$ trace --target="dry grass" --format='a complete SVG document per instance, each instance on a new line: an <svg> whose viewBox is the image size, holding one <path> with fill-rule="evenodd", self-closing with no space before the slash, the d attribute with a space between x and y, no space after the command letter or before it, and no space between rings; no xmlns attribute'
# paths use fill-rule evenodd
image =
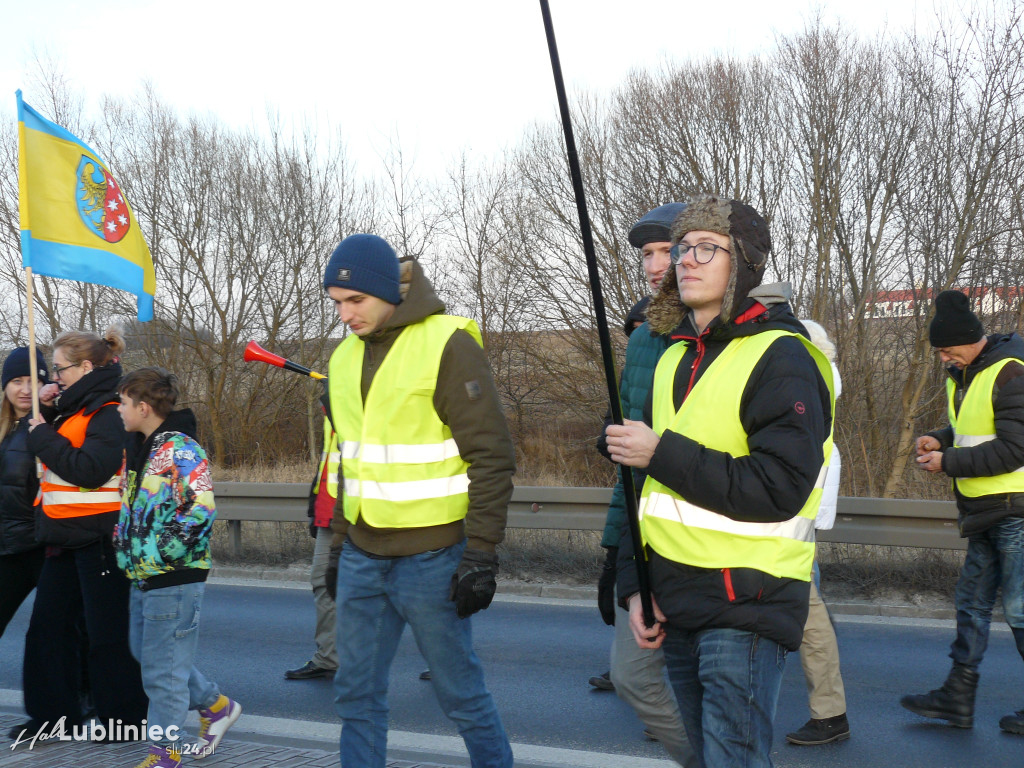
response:
<svg viewBox="0 0 1024 768"><path fill-rule="evenodd" d="M823 591L831 591L832 595L845 594L869 599L890 595L902 596L908 599L918 595L929 595L951 600L964 556L963 551L828 543L820 543L817 550L822 575Z"/></svg>
<svg viewBox="0 0 1024 768"><path fill-rule="evenodd" d="M595 584L605 557L605 551L600 547L601 531L568 531L521 529L507 529L505 540L498 548L502 577L524 581L555 582L570 584Z"/></svg>
<svg viewBox="0 0 1024 768"><path fill-rule="evenodd" d="M289 522L243 522L241 526L241 552L237 555L233 554L230 547L226 522L216 521L214 525L211 541L211 550L215 564L234 564L276 566L285 566L298 563L311 563L314 541L310 535L306 524Z"/></svg>
<svg viewBox="0 0 1024 768"><path fill-rule="evenodd" d="M317 463L312 461L300 462L266 464L260 463L230 467L211 465L211 471L215 484L219 482L269 482L291 483L298 482L307 483L311 482L317 467Z"/></svg>

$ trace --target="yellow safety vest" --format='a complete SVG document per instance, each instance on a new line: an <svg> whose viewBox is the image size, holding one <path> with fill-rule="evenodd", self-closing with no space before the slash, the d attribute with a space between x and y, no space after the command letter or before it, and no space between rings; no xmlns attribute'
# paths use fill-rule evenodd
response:
<svg viewBox="0 0 1024 768"><path fill-rule="evenodd" d="M418 528L445 524L464 519L468 510L468 464L461 456L450 429L440 419L432 405L442 353L451 335L459 330L466 330L481 344L481 335L474 320L448 315L433 315L402 329L373 378L364 403L360 392L365 342L352 334L333 353L329 366L331 412L341 451L345 517L351 524L361 517L370 526L381 528Z"/></svg>
<svg viewBox="0 0 1024 768"><path fill-rule="evenodd" d="M966 390L958 412L954 406L955 382L950 378L946 381L949 421L954 433L954 450L978 445L996 438L992 394L996 379L1003 366L1012 361L1024 364L1021 360L1006 358L984 369L975 376ZM1020 467L1000 475L967 478L963 477L953 478L953 486L963 495L969 497L1011 493L1024 493L1024 467Z"/></svg>
<svg viewBox="0 0 1024 768"><path fill-rule="evenodd" d="M318 492L324 472L325 462L327 467L327 489L329 494L336 499L338 495L338 489L340 462L341 455L331 421L325 417L323 428L323 446L316 476L316 480L312 491L315 496Z"/></svg>
<svg viewBox="0 0 1024 768"><path fill-rule="evenodd" d="M642 537L656 552L673 561L704 568L753 568L777 577L809 581L814 551L814 522L821 499L832 443L831 430L821 449L823 463L814 488L800 512L788 521L767 523L741 522L691 503L671 489L648 476L642 492L640 519ZM782 331L768 331L731 341L700 378L677 412L673 403L673 387L676 371L688 346L684 341L673 345L663 355L656 369L653 392L653 429L660 436L667 429L686 436L707 447L737 457L749 455L747 436L739 416L742 395L753 370L772 342L787 335L797 338L807 347L831 393L833 389L831 366L821 351L801 335Z"/></svg>

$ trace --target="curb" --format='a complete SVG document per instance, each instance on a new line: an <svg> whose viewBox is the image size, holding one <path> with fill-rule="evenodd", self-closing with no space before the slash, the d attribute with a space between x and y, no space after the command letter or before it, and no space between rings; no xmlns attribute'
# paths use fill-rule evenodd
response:
<svg viewBox="0 0 1024 768"><path fill-rule="evenodd" d="M829 611L836 615L953 620L957 617L954 605L934 606L849 600L826 601ZM551 599L572 600L597 603L597 588L592 586L498 579L498 594ZM216 580L258 580L280 582L287 582L289 587L297 587L301 584L308 585L310 565L301 563L283 567L245 566L216 566L211 569L210 578ZM993 624L1002 620L1001 612L995 611L992 618Z"/></svg>

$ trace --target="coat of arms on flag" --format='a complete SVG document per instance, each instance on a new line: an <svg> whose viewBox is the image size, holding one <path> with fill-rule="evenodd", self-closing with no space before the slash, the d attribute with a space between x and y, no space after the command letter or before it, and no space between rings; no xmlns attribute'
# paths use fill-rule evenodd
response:
<svg viewBox="0 0 1024 768"><path fill-rule="evenodd" d="M90 157L83 155L77 169L76 199L80 216L91 232L109 243L116 243L123 239L131 225L131 219L125 202L118 185L107 170L98 166Z"/></svg>

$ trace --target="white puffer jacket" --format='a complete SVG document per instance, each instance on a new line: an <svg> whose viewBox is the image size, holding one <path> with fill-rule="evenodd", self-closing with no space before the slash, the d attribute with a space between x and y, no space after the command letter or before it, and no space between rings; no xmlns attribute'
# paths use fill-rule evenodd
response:
<svg viewBox="0 0 1024 768"><path fill-rule="evenodd" d="M835 520L841 470L841 457L837 447L834 443L833 445L830 463L827 470L821 503L815 521L815 528L821 530L827 530L832 528ZM837 401L841 393L841 379L837 367L832 363L833 378L835 391L835 397Z"/></svg>

